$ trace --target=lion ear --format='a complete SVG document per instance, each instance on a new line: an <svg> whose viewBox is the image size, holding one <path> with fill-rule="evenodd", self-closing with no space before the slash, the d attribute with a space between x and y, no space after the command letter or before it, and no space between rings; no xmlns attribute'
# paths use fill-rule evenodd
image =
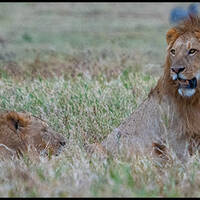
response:
<svg viewBox="0 0 200 200"><path fill-rule="evenodd" d="M171 28L170 31L169 29L166 35L166 39L168 46L170 42L175 41L175 40L178 36L178 33L176 29L175 28Z"/></svg>
<svg viewBox="0 0 200 200"><path fill-rule="evenodd" d="M15 129L16 130L20 129L18 128L22 126L23 127L27 126L27 125L29 121L25 115L24 114L12 111L10 112L8 112L6 117L8 122L10 122L11 127Z"/></svg>

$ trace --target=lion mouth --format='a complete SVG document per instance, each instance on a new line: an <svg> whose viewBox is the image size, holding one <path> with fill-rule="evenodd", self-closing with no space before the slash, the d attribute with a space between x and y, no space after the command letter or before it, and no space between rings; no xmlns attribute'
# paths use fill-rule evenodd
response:
<svg viewBox="0 0 200 200"><path fill-rule="evenodd" d="M197 86L197 81L196 77L193 78L189 80L190 79L181 79L179 76L178 78L179 88L180 88L195 89Z"/></svg>

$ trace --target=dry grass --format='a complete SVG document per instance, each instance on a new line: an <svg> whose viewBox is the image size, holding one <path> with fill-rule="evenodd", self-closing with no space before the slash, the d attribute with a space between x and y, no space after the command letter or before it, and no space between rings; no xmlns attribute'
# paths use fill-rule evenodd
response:
<svg viewBox="0 0 200 200"><path fill-rule="evenodd" d="M135 110L155 84L161 72L164 61L166 44L165 39L165 33L169 27L168 20L169 11L175 4L164 3L156 4L137 3L129 4L61 4L43 4L33 3L29 4L0 4L0 23L2 29L0 43L1 52L0 57L0 108L19 111L24 110L42 118L48 122L54 130L62 133L67 138L68 144L64 152L57 157L50 159L41 157L40 160L30 160L27 156L23 160L9 161L0 161L0 196L5 197L98 197L103 196L130 197L165 196L163 197L199 196L200 179L198 175L200 166L199 155L194 155L185 163L181 163L174 156L171 162L162 166L147 157L134 157L128 160L122 157L114 158L102 158L95 154L90 155L84 150L87 143L100 142L127 117Z"/></svg>

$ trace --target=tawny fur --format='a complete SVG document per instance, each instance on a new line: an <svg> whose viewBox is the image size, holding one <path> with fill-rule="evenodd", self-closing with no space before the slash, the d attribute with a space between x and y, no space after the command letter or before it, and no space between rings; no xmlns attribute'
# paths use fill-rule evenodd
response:
<svg viewBox="0 0 200 200"><path fill-rule="evenodd" d="M161 154L166 153L167 149L171 149L177 156L179 158L183 160L195 152L200 142L200 80L198 80L198 84L194 95L190 97L183 97L178 92L178 85L177 81L174 81L170 75L171 71L172 61L173 59L173 63L181 62L181 64L186 65L185 74L184 75L191 78L200 68L200 51L198 53L195 57L195 59L186 59L182 53L172 59L169 52L172 47L176 49L176 45L183 45L176 50L186 51L191 46L185 43L189 40L193 41L192 45L199 50L200 50L200 19L196 17L191 17L179 25L171 29L167 33L166 38L168 45L166 60L165 64L164 73L158 81L156 87L152 89L147 98L131 115L128 119L127 119L102 142L103 147L109 152L113 154L125 153L126 155L130 155L138 153L142 153L146 155L160 156ZM178 39L182 44L180 44Z"/></svg>
<svg viewBox="0 0 200 200"><path fill-rule="evenodd" d="M58 155L65 144L65 138L60 134L54 131L42 120L27 113L22 113L11 111L7 112L0 113L0 158L18 158L28 153L31 153L35 155Z"/></svg>

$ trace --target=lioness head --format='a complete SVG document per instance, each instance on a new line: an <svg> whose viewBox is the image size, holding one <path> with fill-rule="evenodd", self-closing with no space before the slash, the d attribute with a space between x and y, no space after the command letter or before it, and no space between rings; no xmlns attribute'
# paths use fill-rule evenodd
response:
<svg viewBox="0 0 200 200"><path fill-rule="evenodd" d="M19 157L25 153L33 150L41 155L58 155L61 151L66 142L64 137L60 134L52 130L45 122L38 118L26 113L22 113L11 111L9 112L5 112L0 115L0 152L2 148L3 151L15 156Z"/></svg>
<svg viewBox="0 0 200 200"><path fill-rule="evenodd" d="M195 17L191 17L179 25L169 30L166 37L168 45L168 51L169 67L171 79L177 84L177 89L179 94L184 97L190 97L194 95L200 86L200 22L199 18Z"/></svg>

